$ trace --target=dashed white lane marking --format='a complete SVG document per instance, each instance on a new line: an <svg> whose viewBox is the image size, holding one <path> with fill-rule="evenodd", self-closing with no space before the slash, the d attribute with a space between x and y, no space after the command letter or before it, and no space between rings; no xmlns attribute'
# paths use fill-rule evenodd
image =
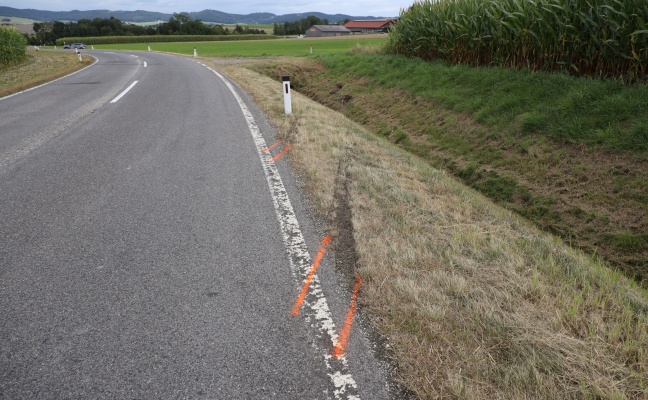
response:
<svg viewBox="0 0 648 400"><path fill-rule="evenodd" d="M268 147L254 118L248 107L230 82L222 75L213 69L199 62L221 79L231 92L237 101L246 120L264 170L271 194L283 239L284 244L289 255L291 271L294 277L302 282L306 279L311 265L310 255L289 197L276 166L269 153L262 151ZM306 309L305 316L315 332L316 338L314 345L324 358L328 376L334 388L334 399L360 399L357 393L357 384L349 371L347 361L344 355L334 358L331 350L339 340L326 297L325 298L318 276L314 275L311 282L311 289L303 304Z"/></svg>
<svg viewBox="0 0 648 400"><path fill-rule="evenodd" d="M120 94L111 101L110 103L115 103L118 101L130 91L138 82L139 81L134 81L133 83Z"/></svg>
<svg viewBox="0 0 648 400"><path fill-rule="evenodd" d="M143 63L143 67L146 68L147 67L147 63L145 60Z"/></svg>

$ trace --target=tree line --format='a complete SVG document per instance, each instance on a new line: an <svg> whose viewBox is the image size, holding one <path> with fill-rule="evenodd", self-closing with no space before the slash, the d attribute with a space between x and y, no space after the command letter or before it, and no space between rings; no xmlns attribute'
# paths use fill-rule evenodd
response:
<svg viewBox="0 0 648 400"><path fill-rule="evenodd" d="M298 21L292 22L284 22L283 24L279 24L275 23L273 27L273 34L278 36L291 35L299 35L303 34L314 25L329 25L328 19L320 19L315 16L309 16L306 18ZM343 24L351 20L347 19L339 24Z"/></svg>
<svg viewBox="0 0 648 400"><path fill-rule="evenodd" d="M128 36L159 35L224 35L233 34L237 35L248 34L266 34L263 30L236 25L232 30L221 25L207 25L200 20L193 20L187 13L176 13L167 21L154 26L145 27L133 24L125 23L114 17L108 18L82 19L76 22L70 22L66 23L58 21L41 23L37 22L33 24L34 34L25 35L30 45L54 45L57 39L68 37Z"/></svg>

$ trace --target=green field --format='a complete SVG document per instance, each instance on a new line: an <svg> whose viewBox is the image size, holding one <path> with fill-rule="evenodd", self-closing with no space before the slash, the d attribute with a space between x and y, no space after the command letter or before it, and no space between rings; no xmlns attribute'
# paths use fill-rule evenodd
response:
<svg viewBox="0 0 648 400"><path fill-rule="evenodd" d="M273 30L274 26L273 24L250 24L240 23L238 25L244 28L258 29L266 31L267 34L273 34ZM238 24L222 24L224 28L230 29L232 32ZM218 23L207 22L203 21L207 25L211 25L215 24L218 25L222 25Z"/></svg>
<svg viewBox="0 0 648 400"><path fill-rule="evenodd" d="M191 55L196 47L199 56L240 57L285 56L302 56L310 53L310 47L313 46L313 54L338 53L343 53L357 46L379 46L385 43L387 38L375 38L360 37L356 38L332 39L284 39L259 41L203 42L171 43L151 43L151 51L168 52ZM132 50L147 51L147 44L139 43L131 44L95 45L96 50Z"/></svg>
<svg viewBox="0 0 648 400"><path fill-rule="evenodd" d="M2 23L5 23L13 25L28 24L32 24L37 21L29 19L14 17L0 16L0 20L9 19L11 20L9 21L2 21Z"/></svg>

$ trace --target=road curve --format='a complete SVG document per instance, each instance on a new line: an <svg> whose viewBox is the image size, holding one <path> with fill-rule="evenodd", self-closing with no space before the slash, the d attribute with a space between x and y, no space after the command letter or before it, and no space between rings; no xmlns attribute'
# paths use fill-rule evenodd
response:
<svg viewBox="0 0 648 400"><path fill-rule="evenodd" d="M301 289L301 277L294 274L268 176L268 166L258 150L259 139L274 144L273 131L251 101L233 84L191 59L156 53L96 52L87 52L98 59L92 67L39 88L0 100L0 316L0 398L156 398L253 399L388 398L385 374L359 324L353 326L344 365L331 361L331 346L314 323L319 317L305 313L295 317L290 313ZM284 186L309 253L314 259L324 231L310 215L288 165L281 158L272 164ZM344 323L351 297L326 254L318 271L322 292L336 328ZM250 131L250 118L259 127L257 139Z"/></svg>

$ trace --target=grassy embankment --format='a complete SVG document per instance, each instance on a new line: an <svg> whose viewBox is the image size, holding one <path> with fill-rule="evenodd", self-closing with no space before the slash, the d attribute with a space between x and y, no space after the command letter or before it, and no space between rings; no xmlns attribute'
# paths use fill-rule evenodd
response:
<svg viewBox="0 0 648 400"><path fill-rule="evenodd" d="M28 51L26 59L22 63L10 67L0 68L0 98L38 85L66 75L87 66L93 62L92 58L88 56L83 56L83 62L79 62L78 57L73 53L61 53L38 51Z"/></svg>
<svg viewBox="0 0 648 400"><path fill-rule="evenodd" d="M439 168L447 169L467 184L564 239L568 243L603 257L640 281L648 278L648 88L644 86L625 86L612 81L573 78L562 74L531 73L498 68L472 68L419 61L398 56L360 55L323 55L319 60L279 62L257 68L270 76L288 75L297 89L360 123Z"/></svg>
<svg viewBox="0 0 648 400"><path fill-rule="evenodd" d="M253 96L277 127L279 136L293 145L288 157L305 179L305 190L333 232L338 233L336 252L353 251L358 261L346 266L364 278L360 300L376 329L390 340L390 355L398 368L398 380L418 398L444 397L474 399L547 398L646 398L648 394L648 293L598 259L571 249L555 237L539 230L514 213L496 205L433 165L427 157L416 155L384 138L388 137L399 144L416 139L398 127L402 119L413 118L438 130L449 125L445 147L454 148L449 136L457 136L458 145L466 141L465 127L479 125L467 115L441 108L440 104L417 98L348 71L351 66L377 63L376 57L338 57L349 62L342 69L327 74L325 65L310 59L292 59L251 63L246 67L214 63L239 82ZM294 115L283 116L283 105L276 75L289 72L299 88L293 92ZM369 130L298 93L301 89L340 110L368 126ZM555 150L549 136L536 145L548 152ZM385 129L375 129L372 120L388 122ZM509 146L519 138L507 130ZM560 163L567 155L559 152L555 163ZM252 69L266 72L276 79L257 74ZM506 148L504 131L499 148ZM431 136L430 143L444 137ZM431 113L431 120L420 120Z"/></svg>

